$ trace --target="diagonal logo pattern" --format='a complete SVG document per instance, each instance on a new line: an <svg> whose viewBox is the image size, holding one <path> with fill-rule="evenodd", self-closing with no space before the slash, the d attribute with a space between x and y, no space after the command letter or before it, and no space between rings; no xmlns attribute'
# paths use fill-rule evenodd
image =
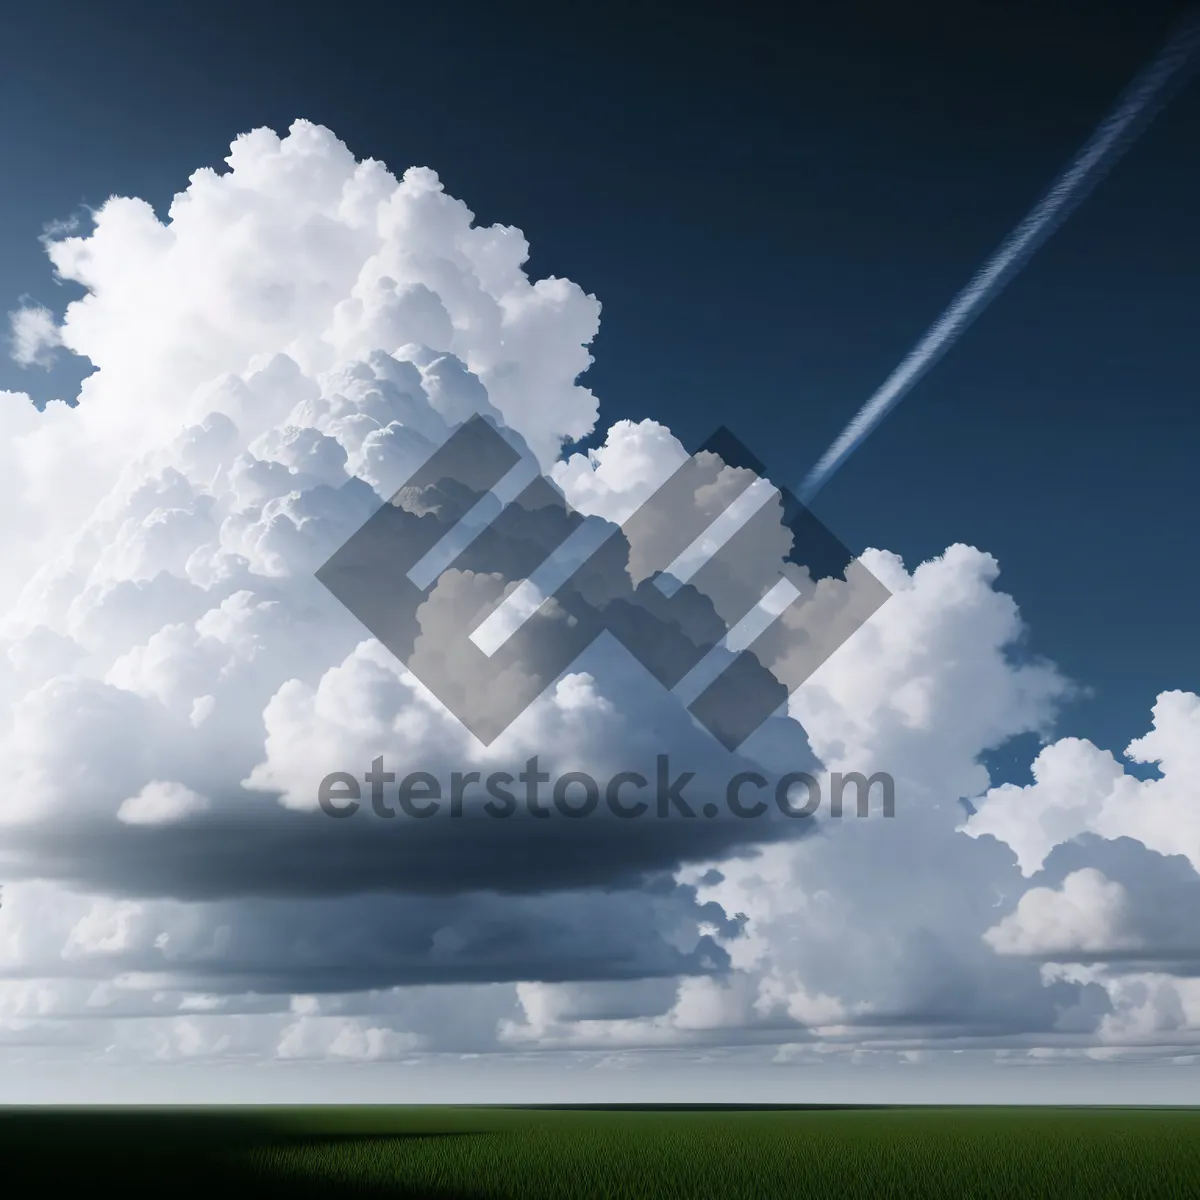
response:
<svg viewBox="0 0 1200 1200"><path fill-rule="evenodd" d="M465 422L317 572L317 577L483 744L490 744L605 631L611 634L729 750L736 750L890 596L887 590L795 497L768 484L762 465L726 430L719 430L619 526L575 511L514 443L516 436L478 415Z"/></svg>

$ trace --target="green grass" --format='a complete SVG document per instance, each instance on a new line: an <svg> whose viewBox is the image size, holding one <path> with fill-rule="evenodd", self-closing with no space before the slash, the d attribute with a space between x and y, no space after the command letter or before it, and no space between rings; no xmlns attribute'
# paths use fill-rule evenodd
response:
<svg viewBox="0 0 1200 1200"><path fill-rule="evenodd" d="M635 1200L680 1197L732 1200L923 1197L957 1200L1022 1200L1048 1196L1120 1200L1200 1196L1200 1110L1026 1109L942 1109L646 1111L390 1107L204 1111L0 1112L0 1172L13 1194L110 1180L128 1194L206 1194L254 1189L259 1195L389 1195L398 1197Z"/></svg>

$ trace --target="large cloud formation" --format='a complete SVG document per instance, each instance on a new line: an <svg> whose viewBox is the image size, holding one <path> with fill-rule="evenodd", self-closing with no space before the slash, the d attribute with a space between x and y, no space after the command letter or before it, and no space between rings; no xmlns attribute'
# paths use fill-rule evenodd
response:
<svg viewBox="0 0 1200 1200"><path fill-rule="evenodd" d="M54 271L85 290L57 322L41 309L13 316L13 354L28 364L59 348L93 363L76 402L36 409L24 395L0 394L0 555L0 750L9 772L0 812L0 1043L123 1058L409 1059L422 1053L566 1049L606 1055L659 1047L755 1047L785 1067L815 1056L916 1055L966 1049L993 1056L1191 1054L1200 1021L1196 935L1179 914L1200 889L1195 767L1200 697L1166 693L1131 758L1160 763L1162 779L1139 783L1096 747L1068 739L1044 747L1030 788L993 787L980 756L1023 732L1047 736L1069 685L1052 666L1019 658L1020 617L989 555L963 545L911 570L887 551L867 551L860 564L893 595L735 755L725 751L614 642L600 641L486 749L315 580L314 572L463 420L480 411L514 433L580 513L621 522L687 455L670 431L652 421L616 423L595 452L563 453L597 423L597 399L582 385L600 304L568 280L527 278L528 244L514 227L480 227L430 170L360 162L326 129L300 121L282 138L263 128L236 139L225 171L198 170L162 220L143 200L115 197L94 214L92 230L48 243ZM737 770L891 773L897 816L840 819L486 820L472 799L462 820L329 819L315 804L320 779L339 770L361 777L378 756L395 772L518 771L536 754L544 772L653 773L666 751L704 802ZM465 605L483 576L466 573L446 586Z"/></svg>

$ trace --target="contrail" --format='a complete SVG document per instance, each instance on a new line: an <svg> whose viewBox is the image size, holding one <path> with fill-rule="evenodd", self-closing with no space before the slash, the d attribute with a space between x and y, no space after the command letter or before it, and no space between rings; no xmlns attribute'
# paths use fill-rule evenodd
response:
<svg viewBox="0 0 1200 1200"><path fill-rule="evenodd" d="M900 400L937 361L1079 202L1085 197L1167 99L1171 84L1180 84L1200 42L1200 11L1192 10L1176 30L1154 61L1137 76L1108 116L1045 195L962 290L928 332L862 408L797 488L799 499L805 504Z"/></svg>

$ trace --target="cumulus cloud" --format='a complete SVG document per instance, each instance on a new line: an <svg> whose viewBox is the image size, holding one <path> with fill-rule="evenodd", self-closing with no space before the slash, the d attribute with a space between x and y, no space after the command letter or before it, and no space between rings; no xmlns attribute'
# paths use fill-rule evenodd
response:
<svg viewBox="0 0 1200 1200"><path fill-rule="evenodd" d="M1128 895L1120 883L1108 880L1098 869L1086 868L1066 876L1060 889L1034 888L1022 895L1015 911L984 934L984 939L999 953L1068 957L1080 953L1089 954L1097 950L1117 950L1137 944L1126 930Z"/></svg>
<svg viewBox="0 0 1200 1200"><path fill-rule="evenodd" d="M1128 837L1164 855L1182 854L1200 872L1200 695L1181 691L1160 694L1154 706L1152 731L1129 744L1124 754L1131 762L1157 765L1160 778L1140 779L1128 773L1112 754L1083 739L1064 738L1044 748L1032 765L1034 783L1022 787L1006 784L988 791L963 829L973 837L992 836L1012 847L1026 877L1036 874L1053 848L1089 832L1109 840Z"/></svg>
<svg viewBox="0 0 1200 1200"><path fill-rule="evenodd" d="M636 657L605 634L486 747L319 583L315 573L473 413L485 414L591 523L623 523L689 456L668 429L652 421L615 423L596 450L563 456L564 445L593 431L598 401L582 384L600 305L570 281L527 277L528 243L514 227L480 227L431 171L357 160L327 129L298 121L284 137L259 129L234 142L224 171L198 170L161 218L142 199L112 198L85 232L64 228L46 240L55 272L85 289L59 322L36 309L14 319L17 355L33 363L58 346L93 363L74 408L0 393L0 498L28 517L0 531L0 747L10 778L0 809L0 1045L56 1040L93 1055L171 1060L216 1057L373 1061L451 1050L784 1046L783 1058L838 1052L916 1055L946 1039L989 1046L1172 1037L1194 1022L1188 931L1152 918L1155 896L1188 897L1198 861L1191 785L1200 699L1179 692L1159 698L1153 732L1129 749L1163 776L1140 784L1088 743L1057 741L1041 751L1030 789L993 788L981 756L1021 733L1047 736L1070 686L1052 665L1020 657L1021 617L990 555L962 544L911 568L885 549L870 549L781 620L759 649L771 670L803 684L735 753L725 749L658 683L681 639L738 604L746 573L732 569L674 603L662 600ZM545 773L654 774L667 750L695 809L725 802L724 782L739 771L810 772L828 797L832 772L890 773L897 815L740 818L486 818L479 789L463 796L462 815L419 821L378 814L366 770L518 774L534 755ZM557 527L532 505L444 576L412 632L418 654L446 658L463 615L497 599L496 553L535 558ZM645 521L612 551L634 577L679 530ZM336 771L361 781L359 812L333 821L317 805L320 781ZM719 463L700 481L713 514L749 479ZM763 506L757 545L784 561L790 540L775 508ZM813 650L843 614L870 618L830 655ZM435 522L458 501L437 489L417 497ZM960 798L975 797L979 812L963 826ZM779 569L801 586L811 582L792 561Z"/></svg>
<svg viewBox="0 0 1200 1200"><path fill-rule="evenodd" d="M521 269L529 249L516 229L480 227L424 168L395 179L377 162L358 163L328 131L299 121L284 139L262 129L235 142L226 173L198 172L162 221L143 201L116 197L96 213L92 230L49 239L54 269L87 290L62 319L61 344L95 365L74 408L37 413L23 396L5 396L6 501L33 506L33 529L6 529L17 553L6 557L4 698L13 705L0 737L14 774L3 812L9 971L67 991L79 976L143 998L145 1019L158 1019L156 996L274 994L277 1008L298 988L327 993L446 981L462 985L534 977L664 978L723 969L728 957L714 937L737 932L727 916L670 876L682 856L714 853L750 834L735 823L642 832L611 820L589 840L531 820L381 830L380 822L340 827L314 808L319 782L330 770L364 771L378 753L445 774L481 757L469 734L312 578L315 570L465 418L480 412L507 427L545 469L595 422L595 398L577 383L599 315L596 301L565 280L530 281ZM662 698L621 714L609 694L632 689L633 661L599 683L582 670L555 687L490 764L517 766L549 746L551 766L616 771L630 742L651 761L658 715L710 760L715 753ZM278 1033L286 1053L375 1054L409 1045L371 1022L351 1028L328 1017ZM161 1036L201 1054L237 1042L194 1035L211 1011L195 1004ZM621 428L593 493L642 495L656 480L619 470Z"/></svg>
<svg viewBox="0 0 1200 1200"><path fill-rule="evenodd" d="M51 312L45 306L23 306L9 315L11 334L11 353L14 360L22 366L47 366L51 364L54 350L62 344L60 331Z"/></svg>
<svg viewBox="0 0 1200 1200"><path fill-rule="evenodd" d="M122 802L117 811L117 819L128 823L141 824L165 824L180 820L190 814L204 811L208 806L208 799L177 783L154 781L145 786L135 795Z"/></svg>

